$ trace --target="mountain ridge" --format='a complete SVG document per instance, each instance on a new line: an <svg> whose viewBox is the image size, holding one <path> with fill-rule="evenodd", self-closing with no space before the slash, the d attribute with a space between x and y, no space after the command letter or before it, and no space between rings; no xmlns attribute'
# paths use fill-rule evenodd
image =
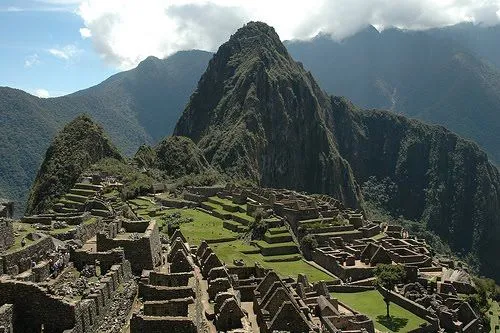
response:
<svg viewBox="0 0 500 333"><path fill-rule="evenodd" d="M492 160L497 163L500 159L500 69L483 59L484 52L480 50L470 49L451 33L447 34L441 30L409 31L391 28L376 34L370 28L340 42L333 41L328 35L322 35L309 41L295 41L287 42L287 46L291 54L314 74L320 84L328 93L345 96L361 107L386 109L433 124L443 125L462 136L475 141L488 151Z"/></svg>

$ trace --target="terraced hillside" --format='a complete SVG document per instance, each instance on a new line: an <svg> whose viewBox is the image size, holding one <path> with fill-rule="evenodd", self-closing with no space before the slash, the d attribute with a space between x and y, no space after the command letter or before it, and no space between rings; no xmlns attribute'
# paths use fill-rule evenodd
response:
<svg viewBox="0 0 500 333"><path fill-rule="evenodd" d="M248 241L244 239L255 218L247 213L248 209L247 205L234 203L230 198L221 198L216 196L208 197L206 201L201 202L199 208L167 208L159 206L165 195L159 195L158 198L152 197L139 197L127 202L138 218L155 219L160 225L160 229L165 233L169 233L169 224L177 224L182 233L190 244L199 245L203 239L208 243L218 256L222 260L229 266L240 265L246 265L251 266L257 263L266 268L272 268L279 274L283 276L294 276L298 273L306 273L311 281L332 281L336 278L304 260L288 228L284 226L283 221L276 217L264 219L265 223L269 226L262 239L257 241Z"/></svg>

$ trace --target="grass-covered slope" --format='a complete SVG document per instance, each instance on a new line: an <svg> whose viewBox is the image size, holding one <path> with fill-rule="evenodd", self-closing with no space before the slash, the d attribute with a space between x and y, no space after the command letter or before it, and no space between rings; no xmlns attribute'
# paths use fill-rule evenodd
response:
<svg viewBox="0 0 500 333"><path fill-rule="evenodd" d="M197 88L176 127L175 134L190 137L203 151L208 161L214 166L234 178L248 178L265 186L292 188L312 192L326 192L344 200L348 205L356 207L360 201L358 189L348 164L338 153L333 135L327 125L327 115L331 107L329 98L319 87L309 73L291 58L273 28L259 22L250 22L234 34L229 41L221 46L201 78Z"/></svg>
<svg viewBox="0 0 500 333"><path fill-rule="evenodd" d="M113 144L109 141L101 127L97 125L87 116L79 116L64 127L62 131L58 134L46 152L45 158L35 180L30 193L27 208L27 213L39 213L51 208L57 198L69 191L76 182L83 171L87 169L93 164L106 157L114 158L119 160L123 159Z"/></svg>

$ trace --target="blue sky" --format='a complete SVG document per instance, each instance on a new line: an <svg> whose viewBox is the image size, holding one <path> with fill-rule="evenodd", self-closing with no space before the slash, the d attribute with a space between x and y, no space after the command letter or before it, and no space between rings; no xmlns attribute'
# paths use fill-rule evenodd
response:
<svg viewBox="0 0 500 333"><path fill-rule="evenodd" d="M64 95L96 84L119 70L115 66L103 62L98 54L94 51L91 40L82 38L79 30L83 25L81 17L75 13L76 5L53 5L37 1L20 0L12 1L0 0L0 66L0 86L8 86L21 89L33 94L47 92L52 96Z"/></svg>
<svg viewBox="0 0 500 333"><path fill-rule="evenodd" d="M284 7L281 0L0 0L0 85L18 88L43 97L64 95L97 84L116 72L133 68L142 60L151 55L164 58L179 50L196 49L214 51L238 28L250 20L260 20L272 25L283 40L311 38L320 32L331 34L332 38L340 40L351 35L370 24L380 29L395 27L407 29L424 29L444 26L466 21L488 25L500 24L500 0L300 0L288 1Z"/></svg>

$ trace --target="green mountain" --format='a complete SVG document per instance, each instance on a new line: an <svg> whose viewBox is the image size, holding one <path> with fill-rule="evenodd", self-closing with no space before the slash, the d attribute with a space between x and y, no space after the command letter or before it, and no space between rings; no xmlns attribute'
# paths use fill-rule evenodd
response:
<svg viewBox="0 0 500 333"><path fill-rule="evenodd" d="M227 43L223 44L210 62L175 129L174 134L192 138L203 151L208 161L216 168L222 170L233 178L250 179L266 186L292 188L313 192L326 192L339 198L349 205L357 208L360 204L359 191L348 163L338 153L334 136L330 126L332 105L328 96L324 94L311 76L291 58L273 28L261 23L252 22L236 32Z"/></svg>
<svg viewBox="0 0 500 333"><path fill-rule="evenodd" d="M67 96L57 98L41 99L19 90L8 88L0 88L0 154L0 197L7 197L16 202L16 210L18 214L23 211L29 189L42 162L44 154L55 134L68 122L80 114L86 113L102 125L110 137L125 154L132 156L140 145L154 142L171 133L179 116L196 86L196 82L203 72L212 54L201 51L178 52L165 60L150 57L145 60L135 69L117 74L96 86Z"/></svg>
<svg viewBox="0 0 500 333"><path fill-rule="evenodd" d="M339 42L332 40L329 36L321 35L310 41L294 41L286 43L290 53L317 77L320 84L329 93L345 96L356 104L366 108L383 108L431 123L445 126L466 138L474 140L487 151L494 162L500 162L500 70L491 59L497 59L500 50L496 44L487 42L500 39L500 29L465 25L419 32L389 29L379 33L375 28L370 27L351 37ZM476 41L473 36L482 37Z"/></svg>
<svg viewBox="0 0 500 333"><path fill-rule="evenodd" d="M320 89L311 75L292 59L272 28L262 23L251 22L239 30L216 52L175 129L175 134L188 136L200 146L208 161L228 174L238 177L249 177L265 186L284 187L333 194L352 206L364 205L357 186L370 178L387 179L397 185L397 200L392 207L393 212L412 219L420 220L450 243L454 250L468 252L478 256L484 273L500 278L500 263L495 257L500 250L500 176L497 168L490 164L486 155L474 144L441 127L428 125L385 111L366 111L356 108L344 98L330 97Z"/></svg>
<svg viewBox="0 0 500 333"><path fill-rule="evenodd" d="M154 147L144 145L140 147L134 158L139 167L144 167L158 170L162 172L164 177L177 178L183 177L189 175L197 175L212 171L212 167L205 158L202 151L196 145L192 140L186 137L174 136L170 136L165 138Z"/></svg>
<svg viewBox="0 0 500 333"><path fill-rule="evenodd" d="M55 201L70 190L77 181L80 175L92 165L102 159L107 157L122 160L122 158L117 150L106 137L102 128L94 123L88 116L79 116L64 127L57 135L47 151L44 160L38 173L30 193L27 206L27 213L32 214L44 212L51 208Z"/></svg>

